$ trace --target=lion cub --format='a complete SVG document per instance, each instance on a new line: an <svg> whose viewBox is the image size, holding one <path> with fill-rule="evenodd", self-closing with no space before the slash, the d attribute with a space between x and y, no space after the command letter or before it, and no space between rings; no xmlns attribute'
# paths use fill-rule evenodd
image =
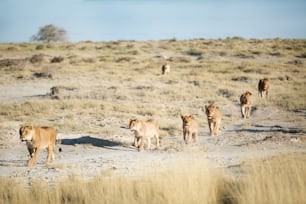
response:
<svg viewBox="0 0 306 204"><path fill-rule="evenodd" d="M35 127L32 125L28 125L30 126L21 126L19 132L21 141L26 141L27 147L31 158L28 162L28 166L31 166L35 165L41 149L47 148L48 150L48 155L46 160L46 164L54 160L54 155L56 139L56 131L54 128L50 127Z"/></svg>
<svg viewBox="0 0 306 204"><path fill-rule="evenodd" d="M129 125L130 130L135 133L134 144L134 146L138 148L139 152L140 151L144 150L145 141L147 140L148 144L147 143L147 148L150 149L151 143L151 138L155 137L156 141L156 148L159 148L159 126L156 120L152 119L150 119L146 121L144 121L140 119L131 119ZM139 143L140 140L140 145Z"/></svg>
<svg viewBox="0 0 306 204"><path fill-rule="evenodd" d="M183 138L186 144L187 144L190 142L191 136L196 144L198 137L198 124L194 117L190 115L191 116L185 116L181 115L182 120L183 124L182 126L183 130Z"/></svg>
<svg viewBox="0 0 306 204"><path fill-rule="evenodd" d="M252 105L252 103L251 99L252 93L248 91L247 91L243 94L242 94L240 98L241 112L243 118L249 118L250 116L251 109Z"/></svg>
<svg viewBox="0 0 306 204"><path fill-rule="evenodd" d="M205 105L205 109L208 121L209 131L210 129L210 134L211 136L215 135L219 135L218 134L220 127L221 123L222 115L221 111L219 107L214 105L215 104L211 104L209 105Z"/></svg>

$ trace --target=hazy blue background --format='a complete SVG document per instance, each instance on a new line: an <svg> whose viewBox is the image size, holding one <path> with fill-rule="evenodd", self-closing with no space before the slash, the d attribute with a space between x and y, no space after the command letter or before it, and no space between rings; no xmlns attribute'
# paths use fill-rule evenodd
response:
<svg viewBox="0 0 306 204"><path fill-rule="evenodd" d="M53 24L64 29L68 32L69 40L73 42L87 40L98 41L121 40L153 40L174 38L181 39L204 38L223 38L237 36L248 38L306 38L306 0L201 0L95 0L0 0L0 42L28 42L31 36L37 33L40 27L49 24Z"/></svg>

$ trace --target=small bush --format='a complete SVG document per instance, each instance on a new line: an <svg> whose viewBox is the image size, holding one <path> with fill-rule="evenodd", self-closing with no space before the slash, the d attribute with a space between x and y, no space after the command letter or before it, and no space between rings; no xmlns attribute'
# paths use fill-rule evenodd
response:
<svg viewBox="0 0 306 204"><path fill-rule="evenodd" d="M18 49L16 47L12 46L11 46L6 49L9 51L16 51Z"/></svg>
<svg viewBox="0 0 306 204"><path fill-rule="evenodd" d="M250 58L254 58L253 54L248 51L241 51L239 52L238 52L234 55L237 57L245 59Z"/></svg>
<svg viewBox="0 0 306 204"><path fill-rule="evenodd" d="M218 91L218 95L224 97L225 98L229 98L233 96L235 94L233 92L227 89L219 89Z"/></svg>
<svg viewBox="0 0 306 204"><path fill-rule="evenodd" d="M305 52L301 54L296 57L302 58L306 58L306 52Z"/></svg>
<svg viewBox="0 0 306 204"><path fill-rule="evenodd" d="M249 81L249 78L245 76L239 76L238 77L234 77L233 76L232 81L247 82Z"/></svg>
<svg viewBox="0 0 306 204"><path fill-rule="evenodd" d="M60 56L58 57L53 57L50 62L53 63L60 63L60 62L64 61L64 58Z"/></svg>
<svg viewBox="0 0 306 204"><path fill-rule="evenodd" d="M82 59L84 63L95 63L96 61L96 59L91 57L92 58L84 58Z"/></svg>
<svg viewBox="0 0 306 204"><path fill-rule="evenodd" d="M202 55L202 51L199 51L197 50L192 49L188 51L185 53L191 56L201 56Z"/></svg>
<svg viewBox="0 0 306 204"><path fill-rule="evenodd" d="M37 45L35 49L38 50L43 50L44 49L44 45Z"/></svg>
<svg viewBox="0 0 306 204"><path fill-rule="evenodd" d="M43 62L44 58L45 60L45 55L41 54L38 54L34 55L30 58L30 62L34 64L35 63L39 63Z"/></svg>
<svg viewBox="0 0 306 204"><path fill-rule="evenodd" d="M4 59L0 60L0 67L6 67L17 66L22 64L25 63L25 59Z"/></svg>

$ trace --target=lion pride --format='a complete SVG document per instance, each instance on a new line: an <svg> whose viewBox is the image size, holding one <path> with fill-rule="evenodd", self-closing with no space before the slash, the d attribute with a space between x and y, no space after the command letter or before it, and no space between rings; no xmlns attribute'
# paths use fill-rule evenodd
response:
<svg viewBox="0 0 306 204"><path fill-rule="evenodd" d="M131 119L129 125L130 130L135 134L134 142L134 146L138 148L139 152L140 151L144 150L144 146L147 139L148 145L147 143L147 148L150 149L151 143L151 138L155 137L156 141L156 148L159 148L159 126L156 120L152 119L150 119L146 121L140 120L142 119ZM139 143L140 141L140 145Z"/></svg>
<svg viewBox="0 0 306 204"><path fill-rule="evenodd" d="M241 112L243 118L249 118L250 116L251 109L252 107L252 103L251 99L252 93L248 91L246 91L246 92L242 94L240 98Z"/></svg>
<svg viewBox="0 0 306 204"><path fill-rule="evenodd" d="M183 124L182 126L183 130L183 138L186 144L187 144L191 141L190 140L192 136L194 142L197 142L198 134L198 124L194 117L190 115L191 116L185 116L181 115L181 117Z"/></svg>
<svg viewBox="0 0 306 204"><path fill-rule="evenodd" d="M21 141L26 141L27 148L29 152L31 158L28 162L28 166L32 166L35 165L41 149L47 148L48 150L48 155L46 160L46 164L54 160L54 155L56 139L56 131L54 128L50 127L34 127L33 125L30 125L26 126L21 126L19 132Z"/></svg>
<svg viewBox="0 0 306 204"><path fill-rule="evenodd" d="M213 104L209 104L211 105L205 105L205 109L208 121L209 131L210 129L210 134L211 136L218 135L219 130L221 125L222 114L220 108L217 106Z"/></svg>
<svg viewBox="0 0 306 204"><path fill-rule="evenodd" d="M270 85L270 80L267 78L263 78L265 79L260 79L258 85L258 92L261 98L263 97L263 93L265 92L266 96L267 99L268 97L268 96Z"/></svg>

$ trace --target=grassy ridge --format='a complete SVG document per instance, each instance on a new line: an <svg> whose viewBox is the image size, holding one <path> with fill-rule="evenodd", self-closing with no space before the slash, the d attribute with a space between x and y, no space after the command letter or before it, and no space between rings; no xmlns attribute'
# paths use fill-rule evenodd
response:
<svg viewBox="0 0 306 204"><path fill-rule="evenodd" d="M288 203L305 203L306 199L305 195L306 189L306 159L305 154L293 154L291 155L282 155L270 158L263 161L255 161L247 163L244 167L244 173L238 177L234 177L224 170L215 170L209 168L207 163L202 161L190 162L182 162L173 166L173 168L162 173L160 172L155 175L145 176L141 176L137 178L120 177L112 175L102 175L90 180L85 181L79 178L72 176L65 181L61 181L54 186L50 186L40 181L35 182L29 187L24 183L19 183L16 181L5 178L1 178L0 194L0 203L75 203L154 203L158 204L163 203L237 203L267 203L271 204Z"/></svg>

